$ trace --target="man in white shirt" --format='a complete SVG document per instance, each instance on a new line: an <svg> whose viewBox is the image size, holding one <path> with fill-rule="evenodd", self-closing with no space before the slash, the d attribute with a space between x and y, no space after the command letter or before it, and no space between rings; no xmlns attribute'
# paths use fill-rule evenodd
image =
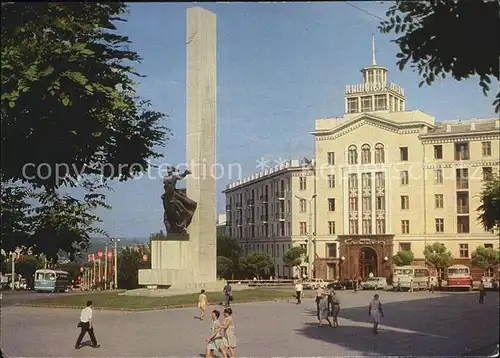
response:
<svg viewBox="0 0 500 358"><path fill-rule="evenodd" d="M296 296L297 300L297 304L300 304L301 302L302 293L303 289L303 285L302 284L299 280L295 286Z"/></svg>
<svg viewBox="0 0 500 358"><path fill-rule="evenodd" d="M80 321L77 327L81 327L81 331L79 335L75 345L75 349L81 349L81 342L86 333L88 332L90 337L93 348L99 348L100 346L97 342L96 338L94 334L92 320L92 301L87 301L86 307L81 312Z"/></svg>

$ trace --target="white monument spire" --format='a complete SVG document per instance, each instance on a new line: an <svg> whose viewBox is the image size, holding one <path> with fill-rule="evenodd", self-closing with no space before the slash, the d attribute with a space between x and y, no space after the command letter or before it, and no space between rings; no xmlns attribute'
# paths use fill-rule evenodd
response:
<svg viewBox="0 0 500 358"><path fill-rule="evenodd" d="M375 66L376 66L376 54L375 43L375 39L373 35L372 37L372 65Z"/></svg>

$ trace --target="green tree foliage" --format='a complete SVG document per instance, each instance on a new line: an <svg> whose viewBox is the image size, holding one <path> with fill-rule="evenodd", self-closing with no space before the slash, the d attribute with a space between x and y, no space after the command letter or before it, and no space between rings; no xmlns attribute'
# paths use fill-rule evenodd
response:
<svg viewBox="0 0 500 358"><path fill-rule="evenodd" d="M305 258L304 255L306 255L306 250L299 246L293 246L284 253L283 260L284 264L290 267L299 267L302 263Z"/></svg>
<svg viewBox="0 0 500 358"><path fill-rule="evenodd" d="M497 173L493 173L485 182L482 190L480 194L480 198L481 204L478 208L479 215L478 219L487 231L493 230L496 232L500 232L500 175Z"/></svg>
<svg viewBox="0 0 500 358"><path fill-rule="evenodd" d="M453 261L453 257L450 251L447 250L444 244L437 242L425 246L423 253L427 263L433 267L441 272L447 267L451 265Z"/></svg>
<svg viewBox="0 0 500 358"><path fill-rule="evenodd" d="M480 246L471 254L472 260L472 264L484 270L486 270L499 264L500 262L500 251L493 248L487 248Z"/></svg>
<svg viewBox="0 0 500 358"><path fill-rule="evenodd" d="M412 251L406 250L400 250L402 251L398 251L392 258L392 262L397 266L400 266L409 265L413 262L414 258L414 253L413 255Z"/></svg>
<svg viewBox="0 0 500 358"><path fill-rule="evenodd" d="M221 278L228 278L232 275L233 271L234 263L230 258L223 256L217 256L217 275Z"/></svg>
<svg viewBox="0 0 500 358"><path fill-rule="evenodd" d="M262 272L268 269L273 265L273 261L271 257L267 254L262 252L253 252L244 257L240 258L240 265L243 270L252 275L258 278Z"/></svg>
<svg viewBox="0 0 500 358"><path fill-rule="evenodd" d="M25 278L27 282L27 287L33 287L34 283L34 275L36 270L42 268L44 264L42 259L36 256L32 255L22 255L15 263L15 272Z"/></svg>
<svg viewBox="0 0 500 358"><path fill-rule="evenodd" d="M425 84L430 85L440 77L445 78L449 76L459 81L474 76L479 76L479 85L487 96L492 77L500 80L499 63L500 51L498 34L500 30L499 2L488 0L461 0L413 1L396 0L386 13L388 20L380 23L379 30L383 33L389 33L394 32L398 37L394 41L399 47L400 51L397 55L399 68L403 70L408 63L422 76L423 80L420 85ZM500 109L500 91L493 104L497 113Z"/></svg>
<svg viewBox="0 0 500 358"><path fill-rule="evenodd" d="M230 275L232 276L239 271L240 267L239 268L240 259L242 254L242 250L238 240L237 239L225 236L217 236L217 257L224 257L228 259L232 262L229 269L225 273L226 275ZM227 264L227 261L224 263Z"/></svg>
<svg viewBox="0 0 500 358"><path fill-rule="evenodd" d="M132 66L140 61L140 56L129 48L131 42L128 37L117 33L115 24L123 20L128 8L123 2L111 3L19 3L7 2L1 4L1 70L2 92L1 98L2 148L0 179L6 190L2 190L2 241L7 243L7 249L17 247L35 247L36 251L46 253L53 260L56 250L61 249L72 255L87 247L89 234L101 232L95 228L100 219L92 212L98 207L105 207L103 191L112 179L124 181L147 169L149 159L161 157L157 150L168 138L168 130L163 126L164 114L150 110L150 103L135 95L136 79L140 77ZM78 199L68 197L61 192L62 188L76 186L84 189L85 197ZM36 168L43 169L36 174Z"/></svg>
<svg viewBox="0 0 500 358"><path fill-rule="evenodd" d="M150 259L150 252L147 246L143 245L144 246L138 246L133 248L129 247L124 248L120 253L118 259L118 287L125 289L133 289L138 287L138 269L147 269L151 268ZM148 255L148 262L143 261L143 255Z"/></svg>
<svg viewBox="0 0 500 358"><path fill-rule="evenodd" d="M70 283L75 282L76 282L78 277L82 275L80 271L80 265L74 262L70 262L63 264L59 265L59 269L68 272L68 279Z"/></svg>

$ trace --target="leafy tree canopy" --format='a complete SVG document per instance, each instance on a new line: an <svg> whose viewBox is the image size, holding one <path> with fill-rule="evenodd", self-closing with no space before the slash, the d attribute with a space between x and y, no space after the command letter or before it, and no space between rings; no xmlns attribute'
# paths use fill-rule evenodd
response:
<svg viewBox="0 0 500 358"><path fill-rule="evenodd" d="M302 262L306 253L306 252L302 247L298 246L294 246L292 247L286 251L283 257L283 261L287 266L292 267L301 265Z"/></svg>
<svg viewBox="0 0 500 358"><path fill-rule="evenodd" d="M138 287L138 269L150 269L150 252L147 246L144 245L132 248L128 247L124 248L121 252L118 259L118 288L132 289ZM148 261L144 263L143 258L144 254L148 255Z"/></svg>
<svg viewBox="0 0 500 358"><path fill-rule="evenodd" d="M413 262L414 258L414 255L412 251L406 250L401 250L396 253L392 258L393 263L397 266L400 266L409 265Z"/></svg>
<svg viewBox="0 0 500 358"><path fill-rule="evenodd" d="M426 245L424 249L424 255L426 262L436 269L441 270L451 265L453 261L453 258L451 252L447 250L444 244L437 242L430 245Z"/></svg>
<svg viewBox="0 0 500 358"><path fill-rule="evenodd" d="M217 255L226 257L233 261L233 268L237 268L236 267L242 254L242 249L237 239L225 236L217 236Z"/></svg>
<svg viewBox="0 0 500 358"><path fill-rule="evenodd" d="M472 264L485 270L491 267L499 264L500 260L500 251L493 248L487 248L480 246L471 254L472 260Z"/></svg>
<svg viewBox="0 0 500 358"><path fill-rule="evenodd" d="M443 79L449 76L459 81L474 76L479 76L479 84L486 96L493 77L500 80L499 64L500 49L498 45L500 29L499 2L488 0L448 0L414 1L396 0L386 13L388 20L380 23L379 30L383 33L389 33L394 32L398 37L394 41L399 47L400 51L397 55L399 68L403 70L408 63L422 76L423 80L420 85L426 84L431 85L440 75ZM500 91L493 104L497 113L500 109Z"/></svg>
<svg viewBox="0 0 500 358"><path fill-rule="evenodd" d="M217 256L217 273L219 277L225 278L225 277L228 273L232 271L234 265L233 261L229 258L224 256Z"/></svg>
<svg viewBox="0 0 500 358"><path fill-rule="evenodd" d="M497 173L493 173L485 182L482 190L480 196L481 205L477 209L479 213L479 220L487 231L493 230L497 232L500 231L500 175Z"/></svg>
<svg viewBox="0 0 500 358"><path fill-rule="evenodd" d="M262 271L268 269L273 265L273 261L271 257L267 254L262 252L253 252L240 259L240 264L242 269L245 270L253 275L258 277Z"/></svg>
<svg viewBox="0 0 500 358"><path fill-rule="evenodd" d="M2 199L1 218L3 247L7 250L17 247L34 247L35 251L46 253L50 260L61 249L73 256L89 245L89 234L102 233L95 228L100 219L92 212L98 207L106 207L101 190L108 188L106 184L113 179L126 180L147 169L149 159L161 157L156 148L165 144L169 131L162 125L165 115L150 109L150 104L135 94L136 81L140 76L132 66L141 60L137 53L129 49L130 39L116 32L115 22L123 21L128 7L123 3L8 3L1 3L1 70L2 92L1 99L2 145L0 178L2 183ZM60 188L78 186L84 189L85 197L79 200L63 194Z"/></svg>

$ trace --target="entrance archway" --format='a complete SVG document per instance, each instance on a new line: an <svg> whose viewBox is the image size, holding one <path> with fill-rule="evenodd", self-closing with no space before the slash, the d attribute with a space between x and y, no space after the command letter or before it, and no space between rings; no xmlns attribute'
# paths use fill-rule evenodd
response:
<svg viewBox="0 0 500 358"><path fill-rule="evenodd" d="M360 275L364 278L368 277L371 272L374 276L378 276L378 257L377 252L372 248L368 247L364 247L360 250L359 265L359 271Z"/></svg>

